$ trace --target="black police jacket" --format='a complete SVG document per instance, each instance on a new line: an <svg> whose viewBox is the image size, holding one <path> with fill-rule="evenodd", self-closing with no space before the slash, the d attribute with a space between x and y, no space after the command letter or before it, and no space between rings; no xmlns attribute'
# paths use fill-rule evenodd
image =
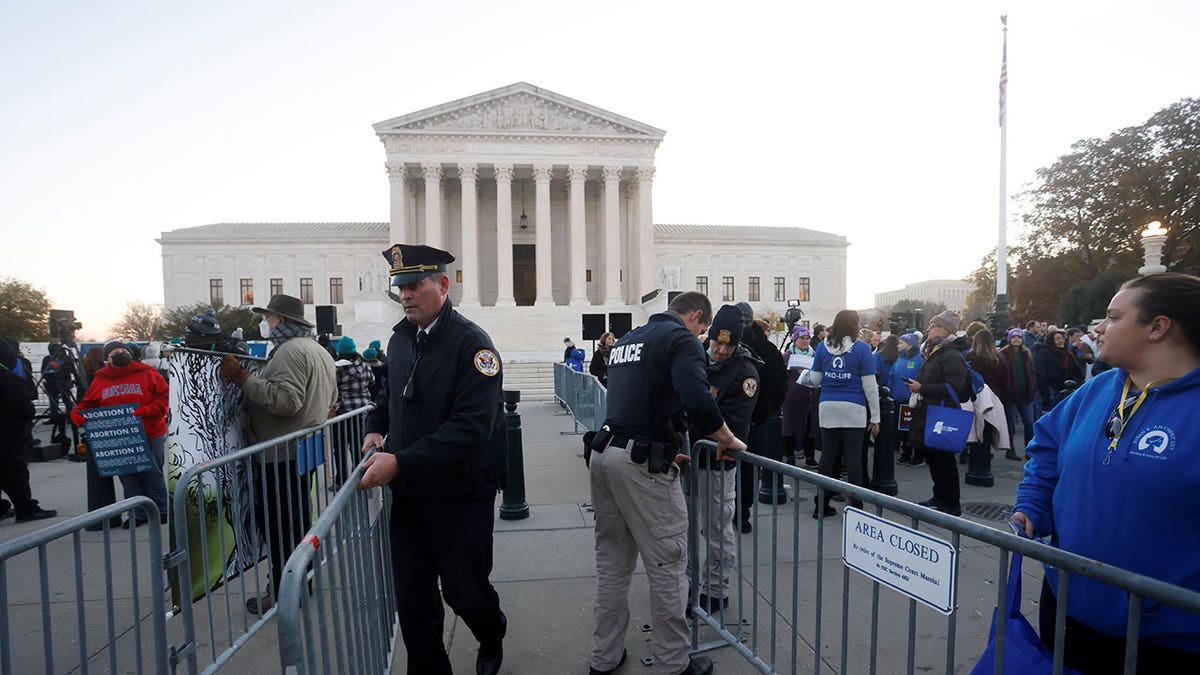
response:
<svg viewBox="0 0 1200 675"><path fill-rule="evenodd" d="M610 352L608 368L607 424L614 433L643 441L672 442L685 430L684 415L685 411L693 429L704 437L720 429L724 421L709 391L706 372L706 357L700 341L688 330L679 316L669 311L652 315L648 322L623 336Z"/></svg>
<svg viewBox="0 0 1200 675"><path fill-rule="evenodd" d="M749 436L753 411L760 392L760 383L756 366L757 357L744 345L739 345L734 353L723 362L708 362L707 370L711 396L716 402L719 410L733 434L745 442ZM703 437L693 428L690 435L693 443ZM699 466L708 467L708 457L703 455L699 458ZM736 466L736 461L727 460L723 463L727 469Z"/></svg>
<svg viewBox="0 0 1200 675"><path fill-rule="evenodd" d="M779 349L755 325L746 326L743 343L759 358L758 370L761 392L757 399L753 416L753 422L758 423L775 416L780 415L783 402L786 396L787 386L787 365Z"/></svg>
<svg viewBox="0 0 1200 675"><path fill-rule="evenodd" d="M377 407L367 416L367 432L386 434L385 451L395 454L400 472L390 485L398 498L433 499L494 496L507 449L503 415L501 362L490 338L481 328L458 313L447 299L431 331L418 352L416 343L417 325L405 319L396 325L388 346L388 386L381 389L375 401Z"/></svg>

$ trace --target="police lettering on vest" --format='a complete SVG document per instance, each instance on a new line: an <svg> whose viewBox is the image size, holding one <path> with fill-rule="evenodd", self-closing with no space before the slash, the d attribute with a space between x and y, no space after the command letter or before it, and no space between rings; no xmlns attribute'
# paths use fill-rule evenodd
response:
<svg viewBox="0 0 1200 675"><path fill-rule="evenodd" d="M642 357L643 342L639 342L621 345L618 345L613 348L609 359L609 366L631 363L640 362Z"/></svg>

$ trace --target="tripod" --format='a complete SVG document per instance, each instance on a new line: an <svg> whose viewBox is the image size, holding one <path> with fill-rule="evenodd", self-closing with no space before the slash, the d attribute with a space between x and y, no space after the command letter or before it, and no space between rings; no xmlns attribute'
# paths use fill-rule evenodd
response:
<svg viewBox="0 0 1200 675"><path fill-rule="evenodd" d="M65 409L61 413L59 418L54 421L54 431L51 441L57 441L70 461L86 461L85 454L80 452L80 436L79 429L70 423L71 434L69 438L66 433L67 423L71 411L79 400L85 395L90 383L86 369L82 362L75 339L75 331L78 325L72 321L60 320L57 325L60 341L65 359L70 365L70 385L56 392L51 391L43 375L42 384L53 405L55 397L60 397Z"/></svg>

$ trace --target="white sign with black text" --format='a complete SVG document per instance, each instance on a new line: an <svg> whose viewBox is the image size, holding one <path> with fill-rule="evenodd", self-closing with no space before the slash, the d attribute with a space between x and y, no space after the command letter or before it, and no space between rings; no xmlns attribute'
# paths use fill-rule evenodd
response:
<svg viewBox="0 0 1200 675"><path fill-rule="evenodd" d="M956 551L950 543L852 507L846 507L843 532L843 559L847 566L946 615L952 614L955 606L955 566Z"/></svg>

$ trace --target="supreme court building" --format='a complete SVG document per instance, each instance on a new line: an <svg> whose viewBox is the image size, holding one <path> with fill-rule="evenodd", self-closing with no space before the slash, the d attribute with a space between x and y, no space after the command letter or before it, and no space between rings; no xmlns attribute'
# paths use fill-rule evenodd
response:
<svg viewBox="0 0 1200 675"><path fill-rule="evenodd" d="M169 308L205 301L234 305L262 304L279 291L302 298L315 318L315 306L334 305L344 334L364 345L371 339L386 339L403 312L388 291L388 265L379 252L396 242L423 243L452 251L451 299L462 312L488 330L501 352L561 352L562 337L580 339L583 314L604 314L607 322L641 324L649 314L665 308L670 290L702 290L718 305L745 300L757 309L784 311L789 300L798 300L809 321L828 323L845 304L847 239L803 228L654 224L653 216L654 157L665 131L523 82L374 124L374 130L385 148L391 212L387 223L218 223L162 233L165 305Z"/></svg>

